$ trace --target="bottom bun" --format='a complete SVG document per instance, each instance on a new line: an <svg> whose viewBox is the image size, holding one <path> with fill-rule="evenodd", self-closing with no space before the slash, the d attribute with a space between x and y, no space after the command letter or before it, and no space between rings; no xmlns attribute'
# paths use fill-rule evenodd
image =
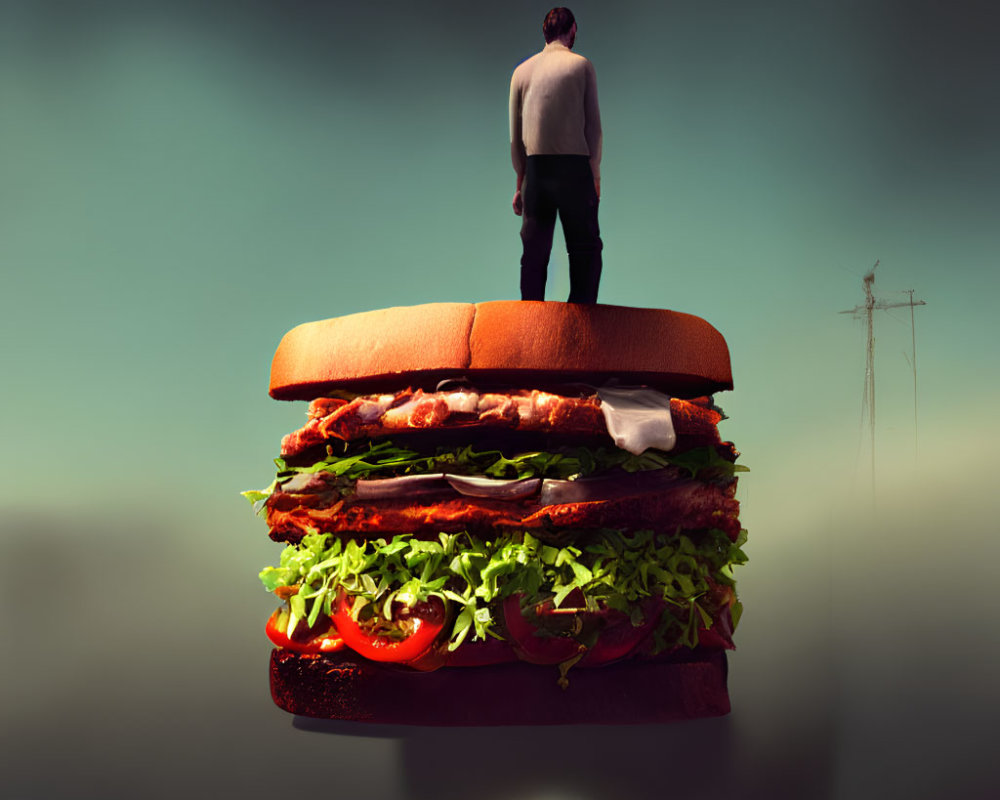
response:
<svg viewBox="0 0 1000 800"><path fill-rule="evenodd" d="M521 662L423 672L368 661L351 654L301 654L274 648L270 664L272 698L279 707L293 714L319 718L373 723L440 726L651 723L725 715L730 711L727 683L727 664L725 651L696 651L666 660L629 660L597 668L569 670L569 686L560 689L557 667L541 667Z"/></svg>

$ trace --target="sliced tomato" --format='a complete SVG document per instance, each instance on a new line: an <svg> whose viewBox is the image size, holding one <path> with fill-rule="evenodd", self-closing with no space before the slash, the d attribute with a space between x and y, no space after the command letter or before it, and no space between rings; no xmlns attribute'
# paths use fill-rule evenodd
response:
<svg viewBox="0 0 1000 800"><path fill-rule="evenodd" d="M374 661L406 664L423 669L433 669L446 659L435 657L439 649L434 646L442 631L447 617L444 603L440 598L432 597L408 610L402 608L389 621L378 615L369 618L355 620L352 615L353 598L341 591L334 606L333 622L347 646L364 657Z"/></svg>
<svg viewBox="0 0 1000 800"><path fill-rule="evenodd" d="M522 660L532 663L546 665L563 663L580 653L583 645L573 637L570 631L543 629L525 617L521 607L522 595L511 595L503 603L504 620L512 645ZM536 620L547 615L552 616L553 605L550 599L536 605L533 610Z"/></svg>
<svg viewBox="0 0 1000 800"><path fill-rule="evenodd" d="M633 625L629 616L619 611L609 610L605 618L598 640L579 663L580 666L597 666L621 659L633 652L646 637L650 634L657 623L662 609L662 601L650 599L643 603L643 622L637 626Z"/></svg>
<svg viewBox="0 0 1000 800"><path fill-rule="evenodd" d="M277 646L297 652L306 653L332 652L343 648L344 642L335 628L332 628L329 618L321 617L311 629L301 620L290 638L287 634L287 625L290 614L287 608L279 608L269 617L265 630L266 634L270 641Z"/></svg>
<svg viewBox="0 0 1000 800"><path fill-rule="evenodd" d="M572 610L584 605L583 595L577 591L568 596L561 609L556 609L550 599L537 604L527 617L521 607L521 596L513 596L504 601L504 620L514 648L522 660L538 664L559 664L583 654L579 661L579 666L597 666L623 658L633 651L650 633L657 622L661 608L654 600L647 601L643 606L644 618L641 625L634 626L628 614L609 608L602 608L596 611ZM588 648L585 643L589 641L594 643Z"/></svg>

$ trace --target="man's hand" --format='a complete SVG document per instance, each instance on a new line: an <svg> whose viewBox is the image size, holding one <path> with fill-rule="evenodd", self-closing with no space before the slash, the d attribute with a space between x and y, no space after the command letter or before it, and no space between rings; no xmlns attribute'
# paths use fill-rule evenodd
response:
<svg viewBox="0 0 1000 800"><path fill-rule="evenodd" d="M601 188L600 177L595 180L595 190L597 198L600 199L601 192Z"/></svg>
<svg viewBox="0 0 1000 800"><path fill-rule="evenodd" d="M512 204L514 215L521 216L523 212L523 203L520 189L515 191Z"/></svg>

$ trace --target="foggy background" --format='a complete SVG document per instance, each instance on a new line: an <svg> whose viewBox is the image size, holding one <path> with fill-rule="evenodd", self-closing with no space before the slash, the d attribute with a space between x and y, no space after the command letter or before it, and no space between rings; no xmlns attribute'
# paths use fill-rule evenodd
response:
<svg viewBox="0 0 1000 800"><path fill-rule="evenodd" d="M998 644L993 569L998 553L992 478L1000 385L996 369L1000 180L1000 27L994 3L970 1L576 3L577 50L595 63L604 128L601 218L605 263L600 302L698 313L724 333L732 354L735 391L715 397L730 418L720 428L752 470L739 484L751 562L737 574L746 611L730 661L731 716L681 725L460 730L339 728L307 731L270 703L263 622L275 605L255 576L281 552L238 491L268 485L281 436L301 424L306 406L267 398L269 360L283 332L301 322L400 304L516 299L520 250L506 120L510 71L543 45L540 28L548 3L137 2L0 2L0 503L1 634L0 769L4 798L246 796L322 790L374 798L861 797L988 797ZM915 417L909 308L876 312L876 475L861 418L865 323L839 313L863 302L861 278L877 259L875 296L893 303L915 296L918 409ZM557 232L547 297L566 299L567 267Z"/></svg>

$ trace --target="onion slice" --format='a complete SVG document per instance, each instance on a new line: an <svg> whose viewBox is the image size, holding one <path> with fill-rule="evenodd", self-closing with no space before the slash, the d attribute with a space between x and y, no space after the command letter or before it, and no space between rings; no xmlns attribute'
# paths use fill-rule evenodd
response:
<svg viewBox="0 0 1000 800"><path fill-rule="evenodd" d="M607 500L656 492L681 483L689 482L674 467L630 473L621 471L608 475L570 480L532 478L516 479L495 479L482 476L464 476L442 473L419 474L379 479L359 479L356 483L356 497L363 500L403 498L452 491L471 497L507 500L518 500L538 495L541 506L580 502Z"/></svg>
<svg viewBox="0 0 1000 800"><path fill-rule="evenodd" d="M413 495L439 492L448 489L444 473L427 473L429 474L407 475L390 478L374 479L357 479L355 487L358 499L380 499L404 497Z"/></svg>
<svg viewBox="0 0 1000 800"><path fill-rule="evenodd" d="M687 482L685 478L679 477L676 470L668 468L629 473L622 471L612 475L571 480L545 479L542 483L540 500L541 506L612 499L645 494L658 491L680 483Z"/></svg>
<svg viewBox="0 0 1000 800"><path fill-rule="evenodd" d="M287 493L321 493L329 488L329 482L328 473L321 472L319 473L297 473L287 480L280 484L279 491Z"/></svg>
<svg viewBox="0 0 1000 800"><path fill-rule="evenodd" d="M495 479L477 476L446 475L446 479L453 489L466 496L510 500L520 499L531 496L537 493L542 483L541 478L507 479Z"/></svg>

